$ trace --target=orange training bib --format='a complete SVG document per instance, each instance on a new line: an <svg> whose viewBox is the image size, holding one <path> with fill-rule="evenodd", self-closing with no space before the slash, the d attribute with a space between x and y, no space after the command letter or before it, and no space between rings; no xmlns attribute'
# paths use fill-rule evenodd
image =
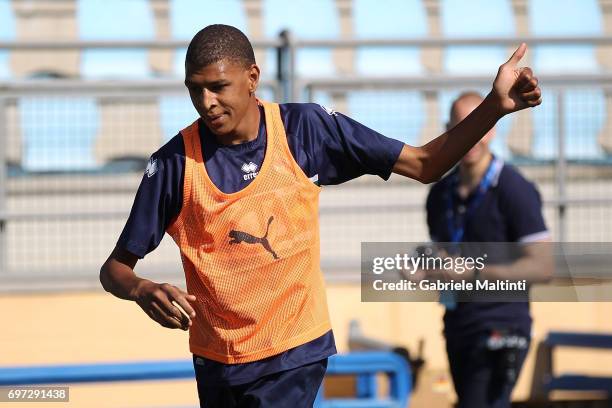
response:
<svg viewBox="0 0 612 408"><path fill-rule="evenodd" d="M186 156L182 211L168 230L180 249L188 292L196 296L196 317L190 330L190 349L193 353L224 363L244 363L258 360L278 354L319 337L331 329L320 261L318 210L319 187L309 180L295 161L289 148L278 104L263 102L267 133L266 153L260 171L249 185L236 193L226 194L219 190L208 177L203 160L197 121L182 131Z"/></svg>

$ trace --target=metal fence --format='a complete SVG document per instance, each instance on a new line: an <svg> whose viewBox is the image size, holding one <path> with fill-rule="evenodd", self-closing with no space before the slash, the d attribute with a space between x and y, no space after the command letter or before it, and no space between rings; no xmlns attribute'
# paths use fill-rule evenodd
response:
<svg viewBox="0 0 612 408"><path fill-rule="evenodd" d="M134 81L87 81L66 79L14 81L0 84L0 186L0 291L98 288L98 270L114 246L128 214L149 154L197 116L180 81L169 79ZM556 241L612 241L612 161L606 149L607 96L612 90L611 74L566 74L540 76L545 103L532 112L504 118L498 125L498 134L492 150L519 167L525 175L536 183L543 198L545 219ZM275 76L266 76L260 96L281 101L298 100L325 103L340 102L349 115L382 133L416 145L443 132L447 106L457 93L467 89L488 90L494 75L481 76L426 75L420 76L307 78L296 75L296 52L308 47L353 48L368 46L396 46L445 47L451 45L513 45L525 39L531 44L610 44L612 37L514 39L510 38L477 39L308 41L294 39L286 33L279 39L254 44L260 48L276 50ZM364 241L417 241L429 239L423 213L428 187L394 175L387 183L369 175L339 186L328 186L323 189L320 211L322 267L329 280L358 281L360 243ZM178 251L171 239L164 239L160 247L137 265L137 273L151 278L179 282L182 274ZM53 43L54 48L134 48L181 48L185 42L103 43ZM0 43L0 48L46 48L50 43ZM529 145L528 154L517 154L512 145ZM431 122L432 108L437 121Z"/></svg>

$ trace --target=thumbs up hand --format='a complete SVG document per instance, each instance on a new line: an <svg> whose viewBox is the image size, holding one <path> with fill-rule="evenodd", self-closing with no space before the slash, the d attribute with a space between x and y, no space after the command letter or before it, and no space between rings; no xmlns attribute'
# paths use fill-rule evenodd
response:
<svg viewBox="0 0 612 408"><path fill-rule="evenodd" d="M526 43L522 43L513 54L507 62L500 66L496 77L493 84L493 89L491 95L495 100L500 113L503 115L541 104L542 100L541 90L538 86L538 80L533 74L532 70L527 67L518 67L518 63L525 54L527 47Z"/></svg>

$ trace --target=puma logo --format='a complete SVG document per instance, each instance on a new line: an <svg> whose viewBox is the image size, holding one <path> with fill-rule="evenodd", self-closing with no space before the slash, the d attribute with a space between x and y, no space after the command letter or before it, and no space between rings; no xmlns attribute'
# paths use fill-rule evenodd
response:
<svg viewBox="0 0 612 408"><path fill-rule="evenodd" d="M232 230L229 232L230 244L238 244L244 242L248 244L261 244L266 251L270 252L275 259L279 259L277 255L271 247L269 243L267 238L269 230L270 225L275 217L270 216L267 225L266 231L264 237L256 237L248 233L242 231Z"/></svg>

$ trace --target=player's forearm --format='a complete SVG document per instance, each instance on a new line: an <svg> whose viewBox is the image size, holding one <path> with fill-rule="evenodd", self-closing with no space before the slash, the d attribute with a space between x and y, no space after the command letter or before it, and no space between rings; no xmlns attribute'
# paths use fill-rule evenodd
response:
<svg viewBox="0 0 612 408"><path fill-rule="evenodd" d="M137 286L143 279L138 277L130 266L124 264L112 258L109 258L102 267L100 271L100 280L102 285L106 291L111 293L116 297L127 300L134 300L133 293Z"/></svg>
<svg viewBox="0 0 612 408"><path fill-rule="evenodd" d="M493 98L489 95L471 114L453 128L421 147L415 147L405 144L393 168L393 172L416 180L423 183L429 183L437 181L461 159L495 124L503 115Z"/></svg>
<svg viewBox="0 0 612 408"><path fill-rule="evenodd" d="M520 258L511 264L505 265L486 265L481 272L480 279L499 280L504 280L508 279L514 281L525 280L530 283L541 283L549 281L552 278L554 270L554 262L552 256L543 256L540 258L535 258L530 256Z"/></svg>
<svg viewBox="0 0 612 408"><path fill-rule="evenodd" d="M439 179L459 161L497 122L503 115L496 103L489 94L478 107L462 121L454 127L435 139L423 146L425 162L423 166L424 178L428 181L435 181Z"/></svg>

